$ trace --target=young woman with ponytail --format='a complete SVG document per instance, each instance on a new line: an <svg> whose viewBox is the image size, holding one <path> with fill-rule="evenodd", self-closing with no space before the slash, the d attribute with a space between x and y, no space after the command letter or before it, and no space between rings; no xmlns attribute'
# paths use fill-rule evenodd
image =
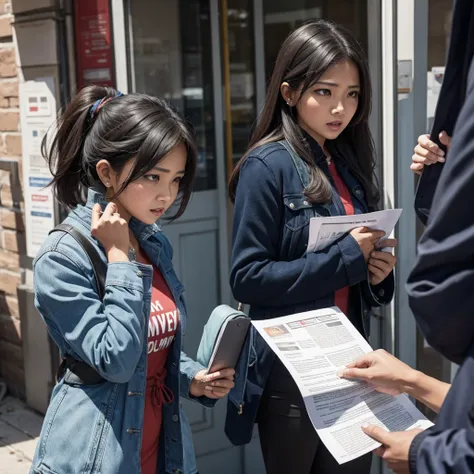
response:
<svg viewBox="0 0 474 474"><path fill-rule="evenodd" d="M369 336L370 308L390 302L394 291L393 269L396 259L391 253L378 251L375 244L384 233L358 227L321 251L306 252L311 217L365 213L376 209L379 194L374 182L374 152L368 124L371 100L371 84L366 60L358 42L343 27L321 20L307 23L290 34L281 47L268 88L266 101L259 117L247 152L234 169L230 182L230 196L235 204L230 282L236 300L250 305L250 316L254 319L266 319L338 305L364 336ZM229 402L227 432L236 445L251 441L253 422L258 422L261 446L268 474L337 474L341 473L360 474L370 473L371 455L339 466L320 441L308 417L300 392L288 372L259 336L255 334L255 359L249 368L246 399L240 416ZM395 240L385 240L383 247L395 247Z"/></svg>
<svg viewBox="0 0 474 474"><path fill-rule="evenodd" d="M210 407L233 387L233 369L226 369L208 376L202 366L185 355L181 349L187 318L182 286L173 270L171 245L156 222L161 216L175 220L183 213L189 201L196 169L196 147L193 131L187 122L163 100L141 94L123 95L110 88L89 86L79 92L61 115L51 147L44 151L54 177L52 183L57 199L71 211L65 222L81 233L100 255L100 264L106 269L105 290L102 299L92 263L84 250L69 233L51 233L34 261L35 303L64 359L45 419L31 470L35 474L117 474L196 473L191 432L178 399L183 396ZM170 216L167 212L177 200L176 213Z"/></svg>

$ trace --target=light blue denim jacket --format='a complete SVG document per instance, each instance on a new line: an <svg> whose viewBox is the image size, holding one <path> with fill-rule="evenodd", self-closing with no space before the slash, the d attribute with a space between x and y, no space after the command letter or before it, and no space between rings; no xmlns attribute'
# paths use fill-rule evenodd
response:
<svg viewBox="0 0 474 474"><path fill-rule="evenodd" d="M152 267L137 262L115 263L108 264L104 299L100 300L92 266L86 254L72 237L57 231L47 238L34 263L35 303L62 355L69 354L75 358L86 362L98 371L105 381L95 385L78 385L68 381L68 371L54 388L30 472L37 474L139 474L147 367L147 341L152 285ZM168 375L165 383L173 392L175 401L163 407L163 427L160 444L158 473L196 473L191 431L182 409L179 396L189 397L190 384L196 373L204 368L181 351L187 316L183 295L184 289L173 270L171 245L157 225L148 226L132 219L129 226L152 263L160 269L172 293L178 308L180 323L177 335L167 360ZM64 221L81 231L99 250L106 265L104 249L90 234L91 212L94 203L99 202L104 208L106 204L101 193L89 191L86 205L77 207ZM210 408L215 402L202 396L198 401Z"/></svg>

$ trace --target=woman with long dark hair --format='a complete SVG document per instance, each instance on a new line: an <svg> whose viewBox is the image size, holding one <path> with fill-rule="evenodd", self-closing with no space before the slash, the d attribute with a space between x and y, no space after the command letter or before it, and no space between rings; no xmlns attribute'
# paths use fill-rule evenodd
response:
<svg viewBox="0 0 474 474"><path fill-rule="evenodd" d="M390 302L394 291L393 269L396 258L389 252L382 252L375 246L384 233L366 228L356 228L322 251L306 252L311 217L359 214L375 210L379 199L374 177L374 149L368 123L371 104L371 87L367 62L359 44L346 29L322 20L307 23L290 34L281 47L268 88L265 105L260 115L247 152L235 167L230 182L230 196L235 205L230 283L236 300L250 305L250 316L255 319L265 319L337 305L363 334L368 338L371 308ZM266 468L269 474L296 472L306 474L369 473L371 454L339 466L320 441L307 415L301 395L288 372L257 334L254 345L255 355L249 367L246 397L240 416L229 403L228 435L234 443L241 444L250 441L253 423L257 420ZM395 247L396 241L388 238L383 244L384 248Z"/></svg>
<svg viewBox="0 0 474 474"><path fill-rule="evenodd" d="M44 151L54 177L52 183L57 199L72 211L64 222L72 231L55 231L47 238L34 263L35 303L63 357L61 368L44 421L31 472L37 474L117 474L196 473L191 433L179 400L182 395L210 407L233 387L233 369L227 369L208 375L202 366L185 355L181 350L187 317L182 286L173 268L171 245L156 222L162 217L177 218L184 212L189 201L196 170L196 145L192 128L166 101L141 94L123 95L111 88L89 86L79 92L61 115L51 147ZM176 201L175 215L165 214ZM100 272L106 272L104 285L100 285Z"/></svg>

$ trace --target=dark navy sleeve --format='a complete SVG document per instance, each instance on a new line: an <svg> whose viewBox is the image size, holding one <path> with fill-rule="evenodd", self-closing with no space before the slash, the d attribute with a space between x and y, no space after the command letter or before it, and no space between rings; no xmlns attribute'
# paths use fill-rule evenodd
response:
<svg viewBox="0 0 474 474"><path fill-rule="evenodd" d="M452 361L459 363L463 360L469 347L473 342L474 316L474 300L472 296L474 289L474 147L474 86L473 63L470 71L466 99L454 130L452 144L437 187L428 224L419 244L417 259L407 284L410 305L420 328L428 343Z"/></svg>
<svg viewBox="0 0 474 474"><path fill-rule="evenodd" d="M266 162L258 157L249 156L243 165L240 174L235 203L233 227L233 244L230 283L235 299L246 304L266 306L277 306L297 304L316 299L343 287L355 284L367 279L367 266L362 252L356 241L349 234L334 244L320 252L309 253L293 261L279 261L280 236L282 231L284 210L281 189L273 172Z"/></svg>
<svg viewBox="0 0 474 474"><path fill-rule="evenodd" d="M433 428L421 433L415 437L410 447L409 458L409 464L410 474L464 474L474 472L474 430L471 424L470 428L460 429L452 429L437 431Z"/></svg>

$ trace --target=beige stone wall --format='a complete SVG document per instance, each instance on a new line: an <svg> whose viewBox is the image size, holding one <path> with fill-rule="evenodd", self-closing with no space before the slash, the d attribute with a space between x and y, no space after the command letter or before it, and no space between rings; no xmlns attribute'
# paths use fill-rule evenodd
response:
<svg viewBox="0 0 474 474"><path fill-rule="evenodd" d="M21 176L21 138L19 120L18 83L18 71L12 23L13 19L10 0L0 0L0 374L6 381L11 393L24 398L25 391L21 334L17 293L17 288L21 281L20 268L20 253L24 253L25 240L22 202L14 202L14 197L22 194L15 179L6 165L9 161L17 161L19 176Z"/></svg>

